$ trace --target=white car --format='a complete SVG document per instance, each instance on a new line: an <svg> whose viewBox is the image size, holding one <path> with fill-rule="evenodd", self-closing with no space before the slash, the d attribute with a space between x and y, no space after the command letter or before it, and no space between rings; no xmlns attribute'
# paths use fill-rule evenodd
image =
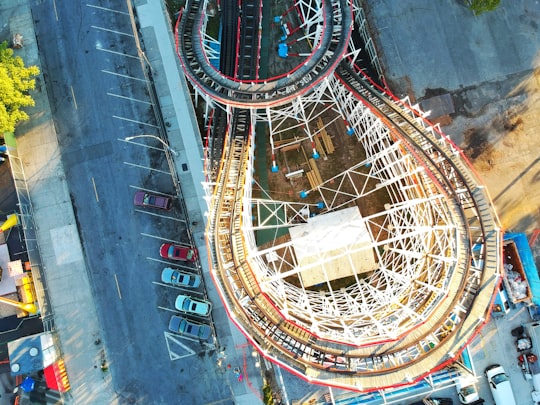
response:
<svg viewBox="0 0 540 405"><path fill-rule="evenodd" d="M202 316L209 316L212 306L210 302L200 299L196 298L186 295L178 295L175 302L175 308L179 311L186 313L189 313Z"/></svg>
<svg viewBox="0 0 540 405"><path fill-rule="evenodd" d="M516 405L511 383L508 376L502 366L498 364L493 364L486 368L485 372L492 395L494 399L495 405Z"/></svg>
<svg viewBox="0 0 540 405"><path fill-rule="evenodd" d="M163 283L171 284L175 286L193 288L198 288L201 283L201 276L184 272L178 271L168 267L163 269L161 276L161 279Z"/></svg>
<svg viewBox="0 0 540 405"><path fill-rule="evenodd" d="M477 382L473 376L467 377L461 376L456 379L456 387L458 395L459 401L463 404L470 404L475 402L479 400L479 395L475 383Z"/></svg>

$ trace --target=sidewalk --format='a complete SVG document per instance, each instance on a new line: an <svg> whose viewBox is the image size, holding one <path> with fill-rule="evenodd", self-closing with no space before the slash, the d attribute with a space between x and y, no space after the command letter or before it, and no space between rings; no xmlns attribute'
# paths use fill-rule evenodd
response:
<svg viewBox="0 0 540 405"><path fill-rule="evenodd" d="M65 396L65 403L87 404L114 403L114 395L110 373L105 373L100 369L102 356L101 334L81 246L74 214L66 181L51 111L42 74L39 75L34 93L35 107L28 109L30 119L18 126L16 133L17 150L13 152L22 162L30 199L26 208L30 217L25 219L26 227L34 225L34 229L28 228L24 232L35 232L35 241L27 240L27 245L34 243L39 250L40 261L32 260L32 272L36 286L40 310L44 320L54 317L54 325L45 324L46 330L51 328L55 331L67 370L71 389ZM0 15L9 25L11 31L23 34L24 48L15 51L16 55L21 56L27 65L38 65L41 69L29 2L13 0L1 3ZM34 250L28 254L37 254ZM19 183L18 188L25 187Z"/></svg>

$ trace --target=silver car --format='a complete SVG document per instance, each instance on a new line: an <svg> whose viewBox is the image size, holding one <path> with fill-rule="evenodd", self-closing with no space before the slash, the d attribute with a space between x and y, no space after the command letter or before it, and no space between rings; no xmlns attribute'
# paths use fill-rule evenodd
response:
<svg viewBox="0 0 540 405"><path fill-rule="evenodd" d="M161 276L161 279L163 283L171 284L175 286L193 288L198 288L201 283L201 276L184 272L178 271L168 267L163 269Z"/></svg>
<svg viewBox="0 0 540 405"><path fill-rule="evenodd" d="M183 335L189 336L203 340L207 340L211 334L211 329L209 325L198 323L179 316L173 315L170 320L169 325L169 331Z"/></svg>
<svg viewBox="0 0 540 405"><path fill-rule="evenodd" d="M210 313L212 305L211 303L205 300L200 299L186 295L178 295L175 302L175 308L179 311L193 314L203 316L208 316Z"/></svg>

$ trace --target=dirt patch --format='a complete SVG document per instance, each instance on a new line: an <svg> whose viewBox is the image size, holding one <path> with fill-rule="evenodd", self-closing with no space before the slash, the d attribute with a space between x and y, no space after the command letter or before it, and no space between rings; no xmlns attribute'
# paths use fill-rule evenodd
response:
<svg viewBox="0 0 540 405"><path fill-rule="evenodd" d="M538 69L516 86L516 91L527 95L514 104L509 100L496 101L485 107L487 119L477 122L471 121L471 125L463 131L463 141L460 146L475 168L490 192L504 229L520 232L531 233L540 226L540 136L540 123L538 119L540 115L540 69Z"/></svg>

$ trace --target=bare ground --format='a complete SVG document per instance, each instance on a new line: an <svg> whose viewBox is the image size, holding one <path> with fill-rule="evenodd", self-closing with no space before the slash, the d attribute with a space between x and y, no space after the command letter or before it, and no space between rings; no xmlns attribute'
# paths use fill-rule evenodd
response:
<svg viewBox="0 0 540 405"><path fill-rule="evenodd" d="M540 67L524 78L508 96L498 101L486 105L481 114L474 118L464 119L457 118L453 124L443 129L453 138L452 134L461 133L463 137L459 144L474 166L478 174L486 185L492 198L504 229L530 234L540 226Z"/></svg>

